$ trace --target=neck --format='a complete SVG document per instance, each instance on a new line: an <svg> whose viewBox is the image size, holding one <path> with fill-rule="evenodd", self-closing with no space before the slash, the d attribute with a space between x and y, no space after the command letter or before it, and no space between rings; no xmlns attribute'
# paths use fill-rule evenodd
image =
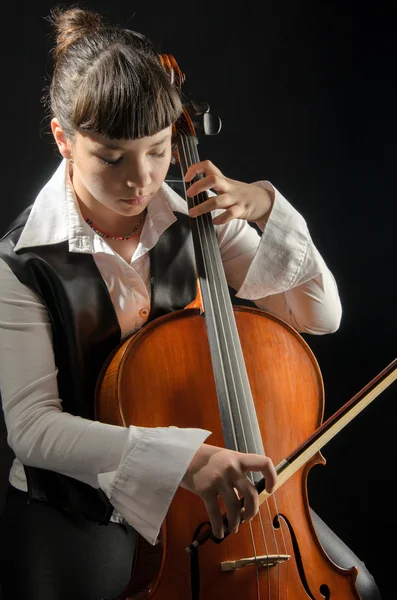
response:
<svg viewBox="0 0 397 600"><path fill-rule="evenodd" d="M78 177L73 177L72 164L68 173L68 182L71 187L78 204L81 213L85 220L88 218L93 223L95 227L106 233L108 236L121 237L128 236L134 228L144 220L142 213L130 216L124 216L119 214L100 203L91 196L88 197L85 189L80 190ZM137 233L141 230L140 226Z"/></svg>
<svg viewBox="0 0 397 600"><path fill-rule="evenodd" d="M100 236L108 240L123 241L138 237L140 233L145 217L146 213L146 208L141 214L138 222L133 229L126 234L117 234L109 232L99 228L90 218L83 214L82 215L87 224Z"/></svg>

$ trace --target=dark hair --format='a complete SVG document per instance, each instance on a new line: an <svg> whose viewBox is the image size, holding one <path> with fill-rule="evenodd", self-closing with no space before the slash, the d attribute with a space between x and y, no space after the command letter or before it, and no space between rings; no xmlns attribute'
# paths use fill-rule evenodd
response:
<svg viewBox="0 0 397 600"><path fill-rule="evenodd" d="M180 116L182 109L180 95L173 85L150 41L142 34L116 26L106 25L98 13L77 8L62 9L57 8L52 11L50 20L55 28L57 41L53 50L54 68L48 99L52 116L57 117L66 136L72 139L77 130L93 131L117 139L135 139L153 135L172 124Z"/></svg>

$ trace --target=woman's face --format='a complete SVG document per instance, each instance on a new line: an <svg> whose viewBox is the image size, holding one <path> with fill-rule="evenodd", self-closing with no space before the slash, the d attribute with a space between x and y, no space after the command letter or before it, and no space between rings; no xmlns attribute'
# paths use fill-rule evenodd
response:
<svg viewBox="0 0 397 600"><path fill-rule="evenodd" d="M77 195L84 204L94 211L105 207L122 216L131 216L141 213L152 197L159 189L167 174L171 158L171 136L172 130L171 126L152 136L134 140L113 140L95 133L79 132L69 146L73 160L73 184Z"/></svg>

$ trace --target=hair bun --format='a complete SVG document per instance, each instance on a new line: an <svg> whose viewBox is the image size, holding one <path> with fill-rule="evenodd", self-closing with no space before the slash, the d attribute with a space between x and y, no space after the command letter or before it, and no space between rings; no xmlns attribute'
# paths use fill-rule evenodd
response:
<svg viewBox="0 0 397 600"><path fill-rule="evenodd" d="M57 8L52 11L50 19L56 31L56 45L54 49L55 56L58 59L68 46L74 43L80 38L101 29L102 25L102 17L97 13L77 8L73 8L66 10Z"/></svg>

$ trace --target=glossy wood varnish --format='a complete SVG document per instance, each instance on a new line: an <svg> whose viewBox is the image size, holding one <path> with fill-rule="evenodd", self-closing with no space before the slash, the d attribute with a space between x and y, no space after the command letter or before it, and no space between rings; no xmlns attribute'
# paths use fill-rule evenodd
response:
<svg viewBox="0 0 397 600"><path fill-rule="evenodd" d="M259 515L249 524L241 524L238 534L232 534L218 546L210 540L199 548L201 600L226 599L255 600L360 599L355 584L357 569L345 570L333 564L323 550L318 540L311 520L307 495L307 475L313 464L326 462L319 452L261 506ZM96 416L100 421L123 426L163 427L176 426L208 429L212 432L207 442L214 445L224 446L205 321L197 309L185 309L157 319L123 342L109 359L98 382ZM316 359L303 338L281 320L258 309L242 307L233 307L265 451L277 465L321 425L323 414L323 382ZM180 488L175 495L162 530L162 543L152 547L139 536L138 550L129 587L119 599L189 600L191 596L190 585L190 559L186 550L198 525L208 519L203 502L193 494ZM278 554L291 555L290 559L277 566L267 567L253 565L227 572L221 571L221 563L252 557Z"/></svg>

